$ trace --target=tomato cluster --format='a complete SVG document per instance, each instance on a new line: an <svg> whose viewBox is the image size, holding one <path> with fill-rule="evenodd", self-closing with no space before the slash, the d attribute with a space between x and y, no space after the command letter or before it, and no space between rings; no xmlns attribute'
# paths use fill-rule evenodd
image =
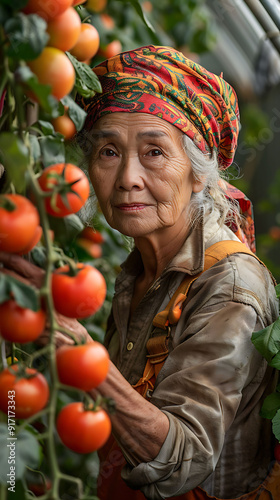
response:
<svg viewBox="0 0 280 500"><path fill-rule="evenodd" d="M87 453L92 452L103 446L110 434L111 430L111 422L107 413L100 407L95 408L93 404L86 407L81 402L74 402L65 406L58 415L56 424L59 437L65 446L78 453ZM93 342L89 344L70 346L62 346L58 349L56 354L57 368L60 381L64 384L87 391L96 388L107 376L109 368L109 356L107 351L103 345L98 342Z"/></svg>
<svg viewBox="0 0 280 500"><path fill-rule="evenodd" d="M77 11L74 7L85 2L82 0L56 0L56 2L43 2L40 0L29 0L23 12L27 14L36 14L43 18L47 23L47 27L48 41L46 46L38 57L28 62L29 67L37 77L40 83L50 85L52 94L58 101L71 92L75 83L75 71L73 66L65 52L69 51L78 61L85 62L93 58L98 51L100 43L100 38L97 29L92 25L82 21ZM64 115L54 119L53 124L56 131L62 133L66 139L72 138L76 132L76 127L68 115L66 106ZM37 100L35 96L29 92L30 97L34 100Z"/></svg>

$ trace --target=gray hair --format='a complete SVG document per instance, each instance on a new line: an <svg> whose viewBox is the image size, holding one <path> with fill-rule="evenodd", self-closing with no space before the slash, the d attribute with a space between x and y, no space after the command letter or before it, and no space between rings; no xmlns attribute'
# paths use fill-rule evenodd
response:
<svg viewBox="0 0 280 500"><path fill-rule="evenodd" d="M222 188L223 179L227 176L219 170L219 164L216 152L204 154L189 137L184 134L183 139L183 147L191 162L192 171L195 179L203 182L204 187L200 192L192 194L188 215L190 219L191 224L194 225L203 213L206 219L216 209L220 215L219 221L221 225L231 221L241 223L241 217L238 203L233 199L226 197L225 192Z"/></svg>

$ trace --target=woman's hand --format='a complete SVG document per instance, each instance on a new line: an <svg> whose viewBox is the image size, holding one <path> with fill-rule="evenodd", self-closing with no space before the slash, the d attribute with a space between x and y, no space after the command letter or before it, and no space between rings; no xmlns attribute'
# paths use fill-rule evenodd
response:
<svg viewBox="0 0 280 500"><path fill-rule="evenodd" d="M29 262L16 254L12 254L0 251L0 271L5 274L8 274L25 283L40 288L43 284L45 274L44 270ZM55 319L58 325L64 330L68 330L75 338L77 342L91 342L93 341L84 326L75 319L66 317L54 311ZM56 348L64 344L73 344L74 340L64 332L57 330L55 333L55 338ZM42 346L46 345L49 340L49 322L47 322L46 329L36 342L37 343Z"/></svg>

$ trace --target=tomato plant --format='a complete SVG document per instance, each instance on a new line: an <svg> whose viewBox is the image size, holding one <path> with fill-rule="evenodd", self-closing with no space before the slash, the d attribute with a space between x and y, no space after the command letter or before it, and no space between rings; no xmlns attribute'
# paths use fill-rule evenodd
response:
<svg viewBox="0 0 280 500"><path fill-rule="evenodd" d="M46 323L46 313L41 309L38 311L33 311L30 309L21 307L12 299L1 304L0 305L0 333L3 338L12 342L27 343L36 340L43 331Z"/></svg>
<svg viewBox="0 0 280 500"><path fill-rule="evenodd" d="M81 402L74 402L65 406L59 413L56 424L59 436L64 445L77 453L89 453L95 451L105 444L111 432L111 422L109 417L103 409L91 410L86 410Z"/></svg>
<svg viewBox="0 0 280 500"><path fill-rule="evenodd" d="M78 263L75 270L76 274L71 274L69 264L55 270L52 276L52 292L55 309L60 313L68 317L83 318L94 314L101 306L105 300L106 292L106 283L102 274L96 269L89 265Z"/></svg>
<svg viewBox="0 0 280 500"><path fill-rule="evenodd" d="M37 209L27 198L17 194L8 194L4 195L0 195L0 249L4 251L16 253L19 252L23 252L32 242L35 237L39 223L39 217Z"/></svg>
<svg viewBox="0 0 280 500"><path fill-rule="evenodd" d="M81 27L81 31L77 42L74 46L69 52L74 56L80 61L84 61L93 57L97 53L99 46L100 41L99 34L96 28L92 25L85 23L83 23Z"/></svg>
<svg viewBox="0 0 280 500"><path fill-rule="evenodd" d="M45 192L50 192L51 196L45 199L45 206L48 213L53 216L58 217L63 217L70 214L75 213L83 206L89 195L89 191L90 191L88 179L82 170L78 167L70 163L63 164L61 163L52 165L46 168L38 180L41 189Z"/></svg>
<svg viewBox="0 0 280 500"><path fill-rule="evenodd" d="M61 99L72 90L75 82L75 71L72 64L64 52L54 47L46 47L36 59L28 62L28 64L33 73L37 76L38 80L41 84L50 85L52 95L59 100ZM32 97L36 99L33 94Z"/></svg>
<svg viewBox="0 0 280 500"><path fill-rule="evenodd" d="M33 368L26 368L22 378L17 378L19 371L19 365L17 364L3 370L0 374L0 410L7 414L11 404L7 403L12 399L8 396L12 393L8 391L14 391L15 395L14 403L16 418L23 419L27 418L37 413L45 407L48 401L49 395L49 389L48 384L44 376Z"/></svg>
<svg viewBox="0 0 280 500"><path fill-rule="evenodd" d="M96 387L105 380L109 369L109 356L107 351L101 343L97 342L93 342L88 344L71 346L67 345L61 346L57 351L56 357L57 363L57 368L60 381L64 384L79 388L83 390L88 391Z"/></svg>
<svg viewBox="0 0 280 500"><path fill-rule="evenodd" d="M76 11L73 7L70 7L61 14L50 21L49 22L47 28L47 32L49 35L48 45L59 49L63 51L67 51L71 49L76 43L78 39L81 29L81 21L80 17Z"/></svg>

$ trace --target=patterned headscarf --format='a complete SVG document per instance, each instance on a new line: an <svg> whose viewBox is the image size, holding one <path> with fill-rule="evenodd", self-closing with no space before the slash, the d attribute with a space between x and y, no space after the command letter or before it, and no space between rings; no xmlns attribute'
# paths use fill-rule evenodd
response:
<svg viewBox="0 0 280 500"><path fill-rule="evenodd" d="M152 114L167 121L175 126L192 139L198 148L204 153L217 152L220 170L225 169L231 165L236 150L239 127L239 112L236 94L232 87L222 78L208 71L200 65L190 60L173 48L167 47L147 46L120 54L100 64L93 69L100 81L102 88L102 93L98 93L92 98L87 99L78 97L77 102L88 112L84 130L90 130L95 121L106 114L114 112L138 112ZM226 196L239 202L241 213L247 223L242 229L238 224L230 223L230 229L255 253L254 227L251 202L243 193L226 182L221 180L221 187L224 191Z"/></svg>
<svg viewBox="0 0 280 500"><path fill-rule="evenodd" d="M138 112L152 114L167 121L175 126L192 139L199 149L204 153L217 151L220 169L225 169L232 163L237 144L239 125L239 113L236 95L232 87L222 78L208 71L200 65L190 60L173 48L167 47L148 46L123 53L105 61L93 69L100 81L102 88L102 92L89 99L80 99L80 104L88 112L85 128L89 129L96 120L110 112Z"/></svg>

